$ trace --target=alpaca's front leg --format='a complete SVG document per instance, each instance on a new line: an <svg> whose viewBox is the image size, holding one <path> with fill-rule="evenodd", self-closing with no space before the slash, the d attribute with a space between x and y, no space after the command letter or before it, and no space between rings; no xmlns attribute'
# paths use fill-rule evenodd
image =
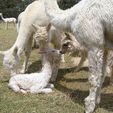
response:
<svg viewBox="0 0 113 113"><path fill-rule="evenodd" d="M100 100L100 93L103 81L104 81L105 76L105 72L104 72L106 68L105 65L106 67L106 57L103 56L105 55L103 51L104 50L101 50L95 47L96 48L94 48L88 52L89 67L90 73L91 71L91 76L89 77L89 81L91 85L91 86L90 90L89 95L85 100L85 107L86 113L93 113L94 110L96 106L96 104L99 104Z"/></svg>
<svg viewBox="0 0 113 113"><path fill-rule="evenodd" d="M61 56L61 62L64 63L65 63L65 58L63 53Z"/></svg>
<svg viewBox="0 0 113 113"><path fill-rule="evenodd" d="M13 22L14 27L16 27L16 22Z"/></svg>
<svg viewBox="0 0 113 113"><path fill-rule="evenodd" d="M6 22L6 29L8 29L8 22Z"/></svg>
<svg viewBox="0 0 113 113"><path fill-rule="evenodd" d="M22 68L23 69L19 72L21 73L25 73L26 72L28 67L28 63L31 51L27 52L29 51L25 52L25 57L24 62Z"/></svg>
<svg viewBox="0 0 113 113"><path fill-rule="evenodd" d="M50 81L53 82L55 82L57 77L58 71L58 67L53 67L52 72L53 70L52 75Z"/></svg>

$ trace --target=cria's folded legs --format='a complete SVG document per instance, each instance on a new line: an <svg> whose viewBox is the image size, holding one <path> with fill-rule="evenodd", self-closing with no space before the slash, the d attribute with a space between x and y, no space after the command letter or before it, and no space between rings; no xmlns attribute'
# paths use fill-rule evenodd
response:
<svg viewBox="0 0 113 113"><path fill-rule="evenodd" d="M39 93L51 93L52 91L52 89L50 88L46 88L40 89L35 86L32 86L30 90L30 93L36 94Z"/></svg>
<svg viewBox="0 0 113 113"><path fill-rule="evenodd" d="M89 91L89 96L85 99L85 103L86 113L92 113L94 111L96 104L99 104L100 100L100 92L102 85L103 81L104 83L105 74L105 70L106 66L105 68L107 54L105 53L107 53L105 50L105 52L102 50L95 47L96 48L94 48L88 52L89 65L89 69L91 73L91 76L89 77L89 81L91 85L90 92Z"/></svg>

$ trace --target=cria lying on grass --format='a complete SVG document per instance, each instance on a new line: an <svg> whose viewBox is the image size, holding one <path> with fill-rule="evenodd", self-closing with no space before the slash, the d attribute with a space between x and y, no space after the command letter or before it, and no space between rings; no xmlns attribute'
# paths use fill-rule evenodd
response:
<svg viewBox="0 0 113 113"><path fill-rule="evenodd" d="M52 89L53 85L49 84L49 81L52 75L52 70L54 66L55 65L59 65L59 63L58 63L61 57L61 55L59 51L60 50L51 49L47 48L41 51L43 55L43 65L42 69L40 73L36 72L38 73L24 74L17 74L10 79L9 82L8 86L15 92L19 92L26 93L28 92L33 93L48 93L52 92Z"/></svg>

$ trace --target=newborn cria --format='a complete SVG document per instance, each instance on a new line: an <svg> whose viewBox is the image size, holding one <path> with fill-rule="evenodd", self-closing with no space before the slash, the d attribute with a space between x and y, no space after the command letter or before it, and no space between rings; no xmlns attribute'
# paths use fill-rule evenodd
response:
<svg viewBox="0 0 113 113"><path fill-rule="evenodd" d="M58 65L58 63L61 57L61 55L59 51L60 50L52 49L47 49L49 48L46 49L40 53L44 54L43 55L43 64L42 71L40 73L36 72L38 73L24 74L18 74L12 77L11 78L9 81L8 87L9 86L14 92L18 92L27 93L27 92L34 93L48 93L52 92L52 87L49 83L50 77L51 79L52 72L52 68L56 65Z"/></svg>

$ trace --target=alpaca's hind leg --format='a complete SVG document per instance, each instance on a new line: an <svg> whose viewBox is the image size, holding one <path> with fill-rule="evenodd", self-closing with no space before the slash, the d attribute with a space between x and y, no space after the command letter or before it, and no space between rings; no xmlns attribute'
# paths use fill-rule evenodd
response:
<svg viewBox="0 0 113 113"><path fill-rule="evenodd" d="M52 75L50 80L51 82L55 82L57 77L58 71L58 67L53 67L53 70Z"/></svg>
<svg viewBox="0 0 113 113"><path fill-rule="evenodd" d="M25 57L24 62L22 68L21 73L25 73L27 70L28 66L28 62L30 55L31 51L27 52L29 51L25 52Z"/></svg>
<svg viewBox="0 0 113 113"><path fill-rule="evenodd" d="M6 29L8 29L8 22L6 22Z"/></svg>
<svg viewBox="0 0 113 113"><path fill-rule="evenodd" d="M52 92L52 89L50 88L46 88L40 89L39 87L41 86L37 85L39 86L32 86L30 89L30 93L34 94L41 93L48 93Z"/></svg>
<svg viewBox="0 0 113 113"><path fill-rule="evenodd" d="M28 42L25 52L25 57L23 65L21 72L21 73L25 73L27 71L28 65L28 61L31 53L32 47L32 38L33 40L32 35Z"/></svg>
<svg viewBox="0 0 113 113"><path fill-rule="evenodd" d="M103 51L104 50L101 50L95 47L96 48L94 48L88 52L89 65L89 69L91 73L91 76L89 77L89 81L91 85L91 86L90 90L89 95L85 100L85 105L86 113L93 113L93 112L95 108L97 103L98 104L100 101L100 93L103 81L104 81L105 76L105 72L104 72L106 68L105 65L106 67L106 57L103 56L105 55Z"/></svg>

